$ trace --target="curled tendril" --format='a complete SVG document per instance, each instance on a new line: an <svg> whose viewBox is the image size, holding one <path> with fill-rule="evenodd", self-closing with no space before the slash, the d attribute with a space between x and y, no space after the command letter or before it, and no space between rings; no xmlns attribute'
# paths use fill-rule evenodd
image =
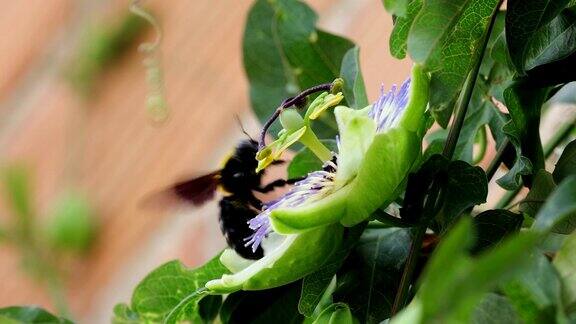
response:
<svg viewBox="0 0 576 324"><path fill-rule="evenodd" d="M142 0L132 0L129 7L130 11L134 14L146 20L154 29L156 33L156 39L152 42L147 42L143 43L139 46L139 50L146 53L154 53L158 48L161 42L163 35L161 28L154 16L148 11L142 7Z"/></svg>
<svg viewBox="0 0 576 324"><path fill-rule="evenodd" d="M164 80L159 57L159 47L163 37L161 28L154 16L148 11L142 7L142 0L133 0L130 4L129 8L132 13L146 20L155 29L156 36L154 41L142 43L138 48L140 52L144 53L145 57L143 64L146 69L146 77L149 89L146 100L146 105L149 113L153 121L157 122L161 122L167 119L168 115L167 103L165 93Z"/></svg>

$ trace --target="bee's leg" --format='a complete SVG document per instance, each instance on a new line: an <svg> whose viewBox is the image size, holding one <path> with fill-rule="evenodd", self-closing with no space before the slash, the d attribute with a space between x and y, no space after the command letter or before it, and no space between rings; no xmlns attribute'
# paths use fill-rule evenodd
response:
<svg viewBox="0 0 576 324"><path fill-rule="evenodd" d="M278 179L268 184L263 187L261 187L254 189L256 191L261 193L265 193L269 192L273 190L277 187L282 187L289 184L293 184L305 178L303 177L298 177L300 178L288 179L286 180L282 179Z"/></svg>
<svg viewBox="0 0 576 324"><path fill-rule="evenodd" d="M256 197L252 195L252 196L248 198L248 202L251 203L249 204L258 210L261 211L263 207L263 205L262 201L257 198Z"/></svg>
<svg viewBox="0 0 576 324"><path fill-rule="evenodd" d="M287 161L281 160L274 160L274 161L270 163L273 165L280 165L285 163Z"/></svg>

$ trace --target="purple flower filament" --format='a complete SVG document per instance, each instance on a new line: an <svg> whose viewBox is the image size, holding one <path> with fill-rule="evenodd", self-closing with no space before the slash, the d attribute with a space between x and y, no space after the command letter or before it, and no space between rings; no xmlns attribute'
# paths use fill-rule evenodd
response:
<svg viewBox="0 0 576 324"><path fill-rule="evenodd" d="M246 239L246 246L251 246L254 252L262 242L263 239L272 231L269 219L269 215L273 210L281 208L292 208L300 206L305 202L310 203L321 199L331 192L334 186L334 179L337 168L336 164L331 161L327 161L321 170L309 173L305 179L295 183L291 190L279 199L266 203L264 207L264 211L248 222L249 226L255 232Z"/></svg>
<svg viewBox="0 0 576 324"><path fill-rule="evenodd" d="M398 91L396 85L393 85L391 89L386 94L382 85L381 94L377 101L373 105L368 114L376 123L377 127L377 132L382 132L394 127L398 124L408 103L411 79L406 79Z"/></svg>

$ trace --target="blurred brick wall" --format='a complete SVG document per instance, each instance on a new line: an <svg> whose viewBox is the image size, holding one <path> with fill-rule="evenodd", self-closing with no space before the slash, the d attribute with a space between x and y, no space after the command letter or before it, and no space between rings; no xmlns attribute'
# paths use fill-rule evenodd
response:
<svg viewBox="0 0 576 324"><path fill-rule="evenodd" d="M72 185L85 191L96 208L101 227L96 245L83 260L70 262L67 290L74 316L84 322L107 323L115 303L129 300L131 290L144 274L163 262L177 257L190 266L199 265L223 246L216 221L217 209L214 203L200 209L171 213L141 208L143 197L184 176L210 171L241 136L233 116L238 113L254 135L257 131L257 124L250 112L240 50L244 21L251 1L219 1L199 0L147 1L161 22L165 37L162 44L163 64L171 116L164 125L152 125L146 117L144 105L146 86L141 56L134 48L103 74L89 100L80 99L62 76L66 55L73 46L77 31L85 21L92 19L112 19L127 8L127 1L30 0L6 2L0 14L0 145L0 163L22 161L33 171L36 203L40 210L45 210L62 189ZM393 60L388 53L388 38L392 21L377 0L314 0L309 2L319 13L321 27L351 37L361 48L361 63L370 98L375 99L381 83L387 86L401 82L409 72L410 62ZM52 309L49 297L19 270L17 253L2 245L0 252L0 277L4 278L0 292L0 306L19 304L37 304ZM145 39L153 37L150 31Z"/></svg>

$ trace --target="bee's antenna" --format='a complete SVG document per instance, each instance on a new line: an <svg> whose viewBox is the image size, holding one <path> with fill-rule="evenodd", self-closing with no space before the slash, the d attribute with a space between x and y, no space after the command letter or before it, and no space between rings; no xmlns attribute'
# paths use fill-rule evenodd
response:
<svg viewBox="0 0 576 324"><path fill-rule="evenodd" d="M241 120L238 114L234 114L236 120L241 130L250 140L255 141L246 130L243 125Z"/></svg>

